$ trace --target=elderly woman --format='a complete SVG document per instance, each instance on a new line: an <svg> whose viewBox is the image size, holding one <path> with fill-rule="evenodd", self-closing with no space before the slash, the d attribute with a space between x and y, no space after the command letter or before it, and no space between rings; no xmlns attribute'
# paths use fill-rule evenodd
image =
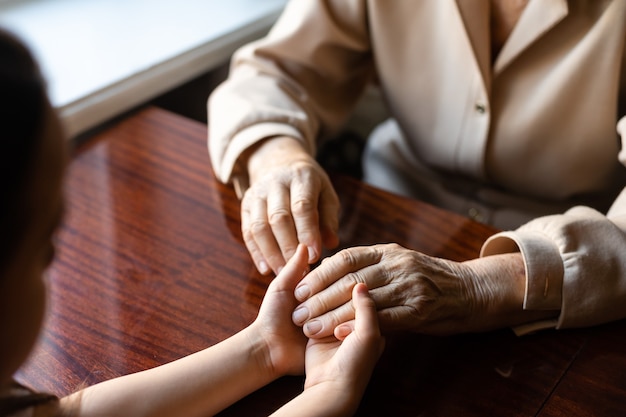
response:
<svg viewBox="0 0 626 417"><path fill-rule="evenodd" d="M369 183L466 214L504 230L484 243L480 258L461 263L431 257L394 245L353 248L336 254L306 277L295 292L302 303L293 316L310 337L330 335L335 325L351 317L350 289L356 281L369 284L384 329L406 329L430 333L452 333L515 326L521 332L544 328L588 326L626 317L626 195L617 196L626 183L621 139L626 139L624 108L626 93L626 2L573 0L435 0L413 1L360 0L297 0L290 2L267 37L243 47L234 55L230 76L209 98L209 146L214 170L221 181L233 183L242 199L242 230L247 247L260 273L279 272L300 241L310 247L309 262L316 263L323 247L337 246L338 200L329 179L314 157L318 141L337 132L369 82L377 82L392 118L369 136L363 158L364 179Z"/></svg>

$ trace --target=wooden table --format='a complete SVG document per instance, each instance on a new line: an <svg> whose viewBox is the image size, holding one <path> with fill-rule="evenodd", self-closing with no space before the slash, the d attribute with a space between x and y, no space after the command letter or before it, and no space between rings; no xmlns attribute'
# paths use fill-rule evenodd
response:
<svg viewBox="0 0 626 417"><path fill-rule="evenodd" d="M220 341L252 322L270 278L258 275L244 247L239 227L239 204L232 190L214 180L206 148L206 126L156 108L145 108L112 125L78 147L67 177L68 215L58 238L58 256L49 271L50 309L45 332L29 363L18 373L18 381L63 396L79 387L171 361ZM408 334L390 336L357 416L616 416L626 411L626 321L590 329L546 332L517 338L509 329L485 334L436 337ZM349 178L338 177L333 180L342 199L341 246L394 242L432 255L459 260L475 257L484 239L495 231L485 226L424 204L382 192ZM303 377L285 377L253 394L223 412L221 416L265 416L302 390Z"/></svg>

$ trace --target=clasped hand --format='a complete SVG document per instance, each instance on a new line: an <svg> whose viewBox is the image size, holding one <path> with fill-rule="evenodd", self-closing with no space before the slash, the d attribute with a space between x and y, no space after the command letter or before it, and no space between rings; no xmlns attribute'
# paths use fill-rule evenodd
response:
<svg viewBox="0 0 626 417"><path fill-rule="evenodd" d="M294 288L308 270L307 251L305 245L299 245L294 255L269 286L256 320L250 327L251 339L262 338L262 343L250 342L264 349L265 369L276 377L288 374L301 374L305 369L306 377L305 389L328 386L329 390L340 388L353 394L358 401L363 391L376 362L381 353L384 342L380 334L377 319L376 306L368 294L367 287L363 284L353 287L351 304L356 320L345 326L339 326L342 330L340 339L333 337L307 341L300 328L292 322L291 315L297 304L294 294Z"/></svg>
<svg viewBox="0 0 626 417"><path fill-rule="evenodd" d="M353 286L365 282L377 306L381 328L385 331L407 330L433 334L447 334L487 330L519 324L542 316L522 314L525 280L524 264L520 253L485 257L463 262L457 262L429 256L394 244L346 249L327 259L298 284L296 295L301 304L293 314L294 323L304 327L304 333L311 338L340 337L347 327L337 327L354 319L354 310L350 301ZM330 249L337 245L339 201L326 173L305 150L301 142L288 136L268 139L251 149L246 159L251 187L246 192L242 201L242 231L245 243L260 273L279 272L293 255L299 242L309 247L308 264L319 260L322 245Z"/></svg>

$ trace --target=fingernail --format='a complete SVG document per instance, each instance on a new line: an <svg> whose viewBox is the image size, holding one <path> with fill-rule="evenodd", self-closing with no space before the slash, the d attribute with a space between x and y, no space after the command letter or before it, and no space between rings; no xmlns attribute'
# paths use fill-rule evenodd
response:
<svg viewBox="0 0 626 417"><path fill-rule="evenodd" d="M305 300L309 297L310 293L310 289L308 285L304 284L302 284L296 288L294 293L296 298L300 301L304 301Z"/></svg>
<svg viewBox="0 0 626 417"><path fill-rule="evenodd" d="M317 258L317 254L314 248L310 247L308 247L308 262L312 262Z"/></svg>
<svg viewBox="0 0 626 417"><path fill-rule="evenodd" d="M269 272L269 268L266 262L262 261L260 261L258 265L259 272L264 275L268 273Z"/></svg>
<svg viewBox="0 0 626 417"><path fill-rule="evenodd" d="M342 339L346 337L351 333L352 329L348 326L344 325L339 325L335 330L335 336L338 338L342 338Z"/></svg>
<svg viewBox="0 0 626 417"><path fill-rule="evenodd" d="M311 321L306 323L304 327L307 334L310 335L314 335L321 331L322 327L322 323L318 320L313 320Z"/></svg>
<svg viewBox="0 0 626 417"><path fill-rule="evenodd" d="M304 306L299 306L301 307L296 308L292 315L292 318L293 322L299 325L305 322L309 317L309 313L308 309Z"/></svg>

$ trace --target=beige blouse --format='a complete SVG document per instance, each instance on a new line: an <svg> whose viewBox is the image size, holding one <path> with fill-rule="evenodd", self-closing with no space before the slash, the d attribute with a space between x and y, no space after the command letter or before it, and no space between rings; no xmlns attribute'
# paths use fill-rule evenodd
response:
<svg viewBox="0 0 626 417"><path fill-rule="evenodd" d="M287 135L300 139L313 155L318 139L338 131L369 82L378 82L388 108L403 132L396 140L415 158L441 176L462 176L499 191L555 207L573 208L538 217L515 230L499 233L484 243L481 256L520 250L526 263L527 285L525 309L561 309L558 321L538 323L523 329L587 326L626 317L626 193L621 195L606 214L610 204L625 184L626 151L622 143L626 138L626 0L531 0L493 64L491 58L489 24L489 0L291 0L269 36L240 49L233 58L231 75L209 98L209 149L213 168L219 179L246 188L245 172L237 165L238 156L249 146L270 136Z"/></svg>

